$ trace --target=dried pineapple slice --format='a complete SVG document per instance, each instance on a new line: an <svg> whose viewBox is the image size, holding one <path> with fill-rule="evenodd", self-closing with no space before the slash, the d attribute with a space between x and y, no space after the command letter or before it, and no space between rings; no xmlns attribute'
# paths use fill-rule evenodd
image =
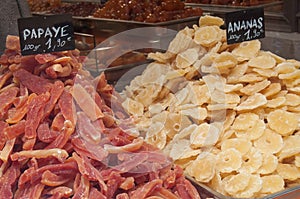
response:
<svg viewBox="0 0 300 199"><path fill-rule="evenodd" d="M222 18L214 16L206 15L202 17L200 17L199 21L199 25L200 27L205 26L222 26L224 24L224 20Z"/></svg>
<svg viewBox="0 0 300 199"><path fill-rule="evenodd" d="M163 130L164 128L164 122L157 121L159 122L152 121L152 122L146 133L146 136L151 137L157 134Z"/></svg>
<svg viewBox="0 0 300 199"><path fill-rule="evenodd" d="M238 91L242 88L243 88L243 84L233 84L235 85L230 84L226 84L224 88L224 91L225 93L229 93L233 92Z"/></svg>
<svg viewBox="0 0 300 199"><path fill-rule="evenodd" d="M235 135L238 137L242 137L247 139L254 140L260 137L263 133L266 127L265 123L261 120L260 119L258 115L254 113L243 113L239 115L238 115L235 120L232 126L232 129L235 130Z"/></svg>
<svg viewBox="0 0 300 199"><path fill-rule="evenodd" d="M142 116L144 112L144 108L143 104L129 98L125 98L127 99L122 103L122 105L128 113L129 113L134 116Z"/></svg>
<svg viewBox="0 0 300 199"><path fill-rule="evenodd" d="M273 98L275 99L268 100L268 104L267 102L266 107L271 108L276 108L281 106L285 104L286 100L286 98L281 96L282 97Z"/></svg>
<svg viewBox="0 0 300 199"><path fill-rule="evenodd" d="M276 61L272 56L265 54L258 56L253 58L249 60L248 65L249 63L249 66L262 69L270 69L274 67L275 67L276 63Z"/></svg>
<svg viewBox="0 0 300 199"><path fill-rule="evenodd" d="M282 161L283 159L291 157L300 153L300 144L299 146L300 140L300 135L291 135L289 136L284 138L283 143L283 147L279 154L279 161Z"/></svg>
<svg viewBox="0 0 300 199"><path fill-rule="evenodd" d="M244 155L242 157L243 160L241 168L240 167L238 171L242 173L244 172L247 173L253 173L257 171L262 164L263 159L262 159L263 157L261 153L253 147L251 147L251 149Z"/></svg>
<svg viewBox="0 0 300 199"><path fill-rule="evenodd" d="M210 96L208 88L206 85L199 85L195 84L191 86L190 93L189 92L190 96L191 94L190 99L193 104L200 105L204 104L209 102Z"/></svg>
<svg viewBox="0 0 300 199"><path fill-rule="evenodd" d="M237 150L233 148L229 148L229 149L224 150L217 154L216 166L217 170L223 173L229 173L233 171L236 171L241 167L242 163L242 157L241 153Z"/></svg>
<svg viewBox="0 0 300 199"><path fill-rule="evenodd" d="M152 62L147 66L142 75L142 79L141 79L143 86L147 85L148 84L161 85L166 81L165 78L165 74L172 69L167 65L165 64L161 64L156 62Z"/></svg>
<svg viewBox="0 0 300 199"><path fill-rule="evenodd" d="M259 52L259 51L261 47L261 42L258 40L253 40L251 41L245 41L239 44L239 46L235 48L232 52L232 54L236 56L245 58L246 59L250 59L256 57Z"/></svg>
<svg viewBox="0 0 300 199"><path fill-rule="evenodd" d="M247 173L239 173L235 175L230 175L225 177L222 181L224 188L225 191L229 194L233 196L242 191L248 186L250 181L251 175Z"/></svg>
<svg viewBox="0 0 300 199"><path fill-rule="evenodd" d="M257 173L264 175L273 173L276 169L278 164L278 160L276 156L272 154L266 153L261 154L263 155L263 161L261 166L257 171Z"/></svg>
<svg viewBox="0 0 300 199"><path fill-rule="evenodd" d="M260 176L258 175L252 175L254 174L250 175L250 179L248 184L245 189L235 194L235 197L242 198L253 198L253 196L261 190L262 186L262 180Z"/></svg>
<svg viewBox="0 0 300 199"><path fill-rule="evenodd" d="M233 69L232 68L230 73L227 77L227 83L238 83L240 78L243 77L246 72L248 68L248 64L245 62L246 63L239 64L235 67Z"/></svg>
<svg viewBox="0 0 300 199"><path fill-rule="evenodd" d="M186 50L187 49L192 48L197 46L197 44L196 44L191 36L185 34L184 30L182 30L178 32L175 37L170 43L167 51L174 54L177 54Z"/></svg>
<svg viewBox="0 0 300 199"><path fill-rule="evenodd" d="M213 59L213 62L212 67L214 67L220 70L225 69L227 69L232 68L236 66L238 62L236 58L230 52L226 52L226 51L220 54L216 54L218 55Z"/></svg>
<svg viewBox="0 0 300 199"><path fill-rule="evenodd" d="M279 64L275 67L275 71L276 70L278 74L286 74L291 73L295 71L296 71L294 64L288 62L284 62Z"/></svg>
<svg viewBox="0 0 300 199"><path fill-rule="evenodd" d="M255 93L255 94L250 96L243 102L238 105L235 109L235 110L240 111L248 110L252 110L256 108L260 107L266 104L267 104L267 100L265 96L263 94L259 93Z"/></svg>
<svg viewBox="0 0 300 199"><path fill-rule="evenodd" d="M300 105L300 96L296 94L290 93L289 93L285 96L286 100L284 104L284 105L291 106L296 106Z"/></svg>
<svg viewBox="0 0 300 199"><path fill-rule="evenodd" d="M281 90L281 84L279 83L271 83L268 87L264 89L261 93L267 97L267 98L276 94L280 92Z"/></svg>
<svg viewBox="0 0 300 199"><path fill-rule="evenodd" d="M169 155L174 161L180 159L188 152L193 150L190 146L190 144L189 140L185 139L180 139L182 140L176 140L173 142L172 142L170 151Z"/></svg>
<svg viewBox="0 0 300 199"><path fill-rule="evenodd" d="M220 173L216 172L215 171L215 175L211 180L209 184L212 189L224 195L228 195L227 194L224 189L223 182L222 184L222 179Z"/></svg>
<svg viewBox="0 0 300 199"><path fill-rule="evenodd" d="M206 108L199 107L195 107L193 108L185 109L180 111L180 113L193 119L194 120L198 121L202 121L206 119L208 114L207 115L207 111Z"/></svg>
<svg viewBox="0 0 300 199"><path fill-rule="evenodd" d="M266 79L260 82L257 82L253 84L249 84L244 87L241 90L240 88L240 92L245 94L248 95L253 95L258 92L259 92L267 87L272 83Z"/></svg>
<svg viewBox="0 0 300 199"><path fill-rule="evenodd" d="M277 110L270 112L267 116L268 125L269 125L271 129L283 136L286 136L292 134L298 127L298 118L296 114L291 112L286 111L281 109L277 109Z"/></svg>
<svg viewBox="0 0 300 199"><path fill-rule="evenodd" d="M289 164L285 164L279 163L276 170L277 172L283 179L291 181L298 180L296 179L300 178L300 168L296 167L295 165Z"/></svg>
<svg viewBox="0 0 300 199"><path fill-rule="evenodd" d="M273 52L267 51L263 51L263 53L269 54L271 56L275 59L277 64L279 64L286 61L287 60L283 58L278 55L274 54Z"/></svg>
<svg viewBox="0 0 300 199"><path fill-rule="evenodd" d="M240 152L242 154L240 155L245 155L250 149L252 145L251 141L247 139L243 138L233 138L229 139L225 139L221 144L221 150L225 150L230 148L234 148Z"/></svg>
<svg viewBox="0 0 300 199"><path fill-rule="evenodd" d="M154 84L148 84L145 88L140 91L135 97L135 100L144 105L144 107L147 107L153 103L153 101L159 93L161 89L161 86Z"/></svg>
<svg viewBox="0 0 300 199"><path fill-rule="evenodd" d="M173 141L176 141L177 140L189 138L191 133L199 126L195 124L192 124L184 128L180 131L174 136Z"/></svg>
<svg viewBox="0 0 300 199"><path fill-rule="evenodd" d="M298 69L290 73L283 74L279 74L278 77L279 79L286 80L290 80L299 79L300 77L300 69L299 71Z"/></svg>
<svg viewBox="0 0 300 199"><path fill-rule="evenodd" d="M201 27L195 31L194 40L194 42L201 45L205 47L211 47L218 43L218 42L222 41L222 30L217 26L204 26L202 27Z"/></svg>
<svg viewBox="0 0 300 199"><path fill-rule="evenodd" d="M253 127L259 119L259 116L257 114L248 112L250 113L244 113L240 114L236 117L234 122L232 126L232 129L237 130L248 130L248 129Z"/></svg>
<svg viewBox="0 0 300 199"><path fill-rule="evenodd" d="M238 82L245 83L256 83L258 81L262 81L266 78L264 77L263 77L256 73L246 73L245 75L241 76L238 80Z"/></svg>
<svg viewBox="0 0 300 199"><path fill-rule="evenodd" d="M152 59L160 63L164 63L165 64L169 62L171 58L172 59L175 55L174 54L168 51L164 53L160 52L150 52L147 57L148 59Z"/></svg>
<svg viewBox="0 0 300 199"><path fill-rule="evenodd" d="M177 55L175 60L176 66L177 67L181 69L187 68L188 67L195 63L195 62L198 58L199 54L198 56L199 49L197 48L190 48L182 52Z"/></svg>
<svg viewBox="0 0 300 199"><path fill-rule="evenodd" d="M191 147L193 148L197 148L201 147L210 146L214 145L218 140L219 139L220 131L214 124L202 123L191 133L190 138Z"/></svg>
<svg viewBox="0 0 300 199"><path fill-rule="evenodd" d="M254 140L253 145L262 153L264 153L269 154L267 153L273 154L277 153L282 149L283 145L283 140L281 136L281 135L278 134L269 129L266 129L261 137L256 140Z"/></svg>
<svg viewBox="0 0 300 199"><path fill-rule="evenodd" d="M235 133L236 136L238 137L242 137L247 138L251 140L255 140L262 136L263 133L266 128L266 125L263 120L257 120L255 124L253 126L246 130L241 130L240 132L238 129Z"/></svg>
<svg viewBox="0 0 300 199"><path fill-rule="evenodd" d="M253 68L253 71L264 77L268 78L273 77L277 77L278 75L278 73L273 69L265 69Z"/></svg>
<svg viewBox="0 0 300 199"><path fill-rule="evenodd" d="M262 189L259 191L262 193L270 194L281 191L284 189L284 179L279 175L273 174L275 175L271 175L263 176L261 177L262 181Z"/></svg>
<svg viewBox="0 0 300 199"><path fill-rule="evenodd" d="M164 148L167 142L167 138L166 133L167 135L166 129L162 129L162 130L153 135L149 136L150 135L146 135L145 140L147 143L152 144L152 145L158 147L156 148L162 149Z"/></svg>
<svg viewBox="0 0 300 199"><path fill-rule="evenodd" d="M215 174L216 156L210 153L206 153L198 156L191 164L187 166L186 170L187 174L195 178L198 182L202 182L206 183L209 182L214 176Z"/></svg>

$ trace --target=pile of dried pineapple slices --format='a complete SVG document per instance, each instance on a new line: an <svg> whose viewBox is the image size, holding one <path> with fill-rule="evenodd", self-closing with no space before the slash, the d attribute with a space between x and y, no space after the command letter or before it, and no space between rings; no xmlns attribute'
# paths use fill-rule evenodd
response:
<svg viewBox="0 0 300 199"><path fill-rule="evenodd" d="M179 165L183 167L187 175L194 177L196 181L203 183L222 194L240 198L262 197L272 193L278 192L288 187L300 184L300 133L299 129L300 107L300 62L295 60L288 60L267 51L261 50L261 44L259 40L254 40L231 45L226 44L226 32L219 27L225 22L219 17L204 16L199 19L199 26L195 25L191 28L186 28L178 32L165 53L158 52L149 54L149 58L154 59L141 75L135 77L122 93L124 98L123 106L135 120L137 128L145 134L145 140L161 149Z"/></svg>

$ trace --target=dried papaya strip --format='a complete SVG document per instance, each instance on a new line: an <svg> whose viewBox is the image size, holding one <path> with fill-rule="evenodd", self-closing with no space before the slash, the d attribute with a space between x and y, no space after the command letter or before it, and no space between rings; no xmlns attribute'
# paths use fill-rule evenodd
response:
<svg viewBox="0 0 300 199"><path fill-rule="evenodd" d="M32 100L29 104L28 107L28 111L26 116L25 133L25 137L28 139L35 138L37 135L36 131L37 131L38 126L40 123L44 115L44 109L46 105L46 103L49 99L50 97L50 93L48 92L43 94L42 94L35 97Z"/></svg>
<svg viewBox="0 0 300 199"><path fill-rule="evenodd" d="M72 95L74 98L79 107L81 108L92 121L94 121L98 119L103 117L104 115L101 110L98 106L95 101L85 89L79 84L75 84L73 87L72 91Z"/></svg>
<svg viewBox="0 0 300 199"><path fill-rule="evenodd" d="M9 116L7 120L6 118L6 122L10 124L14 124L17 123L22 120L28 111L29 107L29 105L32 101L37 95L34 93L33 93L29 95L26 101L27 102L22 105L18 106L15 111L14 114Z"/></svg>
<svg viewBox="0 0 300 199"><path fill-rule="evenodd" d="M5 128L3 133L6 138L7 139L9 140L17 137L25 132L25 125L26 121L24 120L20 120L18 123L8 126Z"/></svg>

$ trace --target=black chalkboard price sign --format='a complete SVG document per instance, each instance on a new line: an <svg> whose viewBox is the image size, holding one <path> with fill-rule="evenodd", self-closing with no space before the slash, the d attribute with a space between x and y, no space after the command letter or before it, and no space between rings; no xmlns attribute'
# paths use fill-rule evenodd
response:
<svg viewBox="0 0 300 199"><path fill-rule="evenodd" d="M264 9L259 7L260 8L249 9L226 13L225 17L226 31L227 43L230 44L257 39L266 37L265 36L264 11Z"/></svg>
<svg viewBox="0 0 300 199"><path fill-rule="evenodd" d="M18 23L20 42L22 55L29 55L46 53L62 51L67 50L71 50L75 49L74 30L72 20L72 16L68 14L64 15L57 15L41 16L22 18L18 18Z"/></svg>

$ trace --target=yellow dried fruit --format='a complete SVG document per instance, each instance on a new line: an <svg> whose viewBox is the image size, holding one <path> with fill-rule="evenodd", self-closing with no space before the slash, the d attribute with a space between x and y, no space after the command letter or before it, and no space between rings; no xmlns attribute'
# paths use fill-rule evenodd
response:
<svg viewBox="0 0 300 199"><path fill-rule="evenodd" d="M221 144L221 149L222 151L230 148L234 148L240 152L242 154L240 155L245 155L250 149L252 145L251 141L245 138L232 138L230 139L225 139Z"/></svg>
<svg viewBox="0 0 300 199"><path fill-rule="evenodd" d="M239 44L232 52L232 54L236 56L241 57L248 59L250 59L256 57L261 47L261 44L259 40L253 40L251 41L245 41Z"/></svg>
<svg viewBox="0 0 300 199"><path fill-rule="evenodd" d="M277 71L276 71L273 69L267 69L253 68L252 70L262 76L268 78L272 77L276 77L278 75Z"/></svg>
<svg viewBox="0 0 300 199"><path fill-rule="evenodd" d="M266 105L266 107L271 108L276 108L281 106L285 104L286 100L286 98L284 97L279 97L269 100L268 101Z"/></svg>
<svg viewBox="0 0 300 199"><path fill-rule="evenodd" d="M189 140L185 139L179 139L181 140L176 140L171 144L171 148L169 156L174 160L176 160L180 159L188 152L194 150L190 147L190 143Z"/></svg>
<svg viewBox="0 0 300 199"><path fill-rule="evenodd" d="M281 90L281 84L279 83L271 83L268 87L264 89L261 93L267 97L267 98L276 94L280 92Z"/></svg>
<svg viewBox="0 0 300 199"><path fill-rule="evenodd" d="M254 140L253 144L260 152L268 154L273 154L277 153L282 149L283 145L283 140L281 136L281 135L278 134L269 129L266 129L261 137L256 140Z"/></svg>
<svg viewBox="0 0 300 199"><path fill-rule="evenodd" d="M188 67L195 63L195 62L198 58L199 54L198 56L199 49L197 48L190 48L182 52L177 55L175 60L176 66L177 67L183 69Z"/></svg>
<svg viewBox="0 0 300 199"><path fill-rule="evenodd" d="M238 64L237 66L230 70L232 71L228 74L227 79L227 83L238 83L240 78L243 77L246 72L248 68L248 64L246 63L241 63L243 64Z"/></svg>
<svg viewBox="0 0 300 199"><path fill-rule="evenodd" d="M206 16L200 17L199 21L199 25L200 27L203 26L222 26L224 24L224 20L222 18L209 15L204 15Z"/></svg>
<svg viewBox="0 0 300 199"><path fill-rule="evenodd" d="M262 157L263 157L261 153L253 147L251 147L251 149L245 154L242 157L243 162L242 163L241 168L239 168L238 172L252 173L256 172L262 164Z"/></svg>
<svg viewBox="0 0 300 199"><path fill-rule="evenodd" d="M291 135L289 136L284 138L283 142L283 146L282 149L279 154L279 161L282 161L283 159L291 157L296 155L300 153L300 144L299 146L300 140L300 135Z"/></svg>
<svg viewBox="0 0 300 199"><path fill-rule="evenodd" d="M276 169L278 164L278 160L276 156L272 154L266 153L261 154L263 155L263 161L261 166L257 171L257 173L264 175L273 173Z"/></svg>
<svg viewBox="0 0 300 199"><path fill-rule="evenodd" d="M155 146L159 148L159 149L163 149L165 146L167 142L167 138L166 133L167 133L165 129L162 129L162 130L156 133L151 135L152 136L146 135L145 140L146 142Z"/></svg>
<svg viewBox="0 0 300 199"><path fill-rule="evenodd" d="M284 105L291 106L296 106L300 105L300 96L296 94L291 93L287 93L289 94L286 94L285 99L286 97L286 100L284 104Z"/></svg>
<svg viewBox="0 0 300 199"><path fill-rule="evenodd" d="M300 178L300 168L296 167L295 165L289 164L285 164L279 163L276 170L277 172L283 179L291 181L298 180L296 179Z"/></svg>
<svg viewBox="0 0 300 199"><path fill-rule="evenodd" d="M174 54L168 51L164 53L160 52L150 52L147 57L148 59L152 59L160 63L168 63L169 60L174 57Z"/></svg>
<svg viewBox="0 0 300 199"><path fill-rule="evenodd" d="M201 147L210 146L214 145L218 140L219 139L220 131L215 125L206 123L202 123L191 133L190 137L190 141L192 148L197 148Z"/></svg>
<svg viewBox="0 0 300 199"><path fill-rule="evenodd" d="M235 195L240 192L244 190L249 184L250 180L250 174L246 173L239 173L235 175L230 175L225 177L222 181L224 188L224 189L227 193L231 195Z"/></svg>
<svg viewBox="0 0 300 199"><path fill-rule="evenodd" d="M133 100L129 98L125 98L127 99L122 103L122 105L126 110L126 111L132 115L137 116L142 116L144 112L144 108L143 104Z"/></svg>
<svg viewBox="0 0 300 199"><path fill-rule="evenodd" d="M254 95L254 94L259 92L264 89L272 83L266 79L265 80L258 82L257 82L253 84L249 84L247 85L241 89L240 88L240 92L241 92L247 95Z"/></svg>
<svg viewBox="0 0 300 199"><path fill-rule="evenodd" d="M255 83L259 81L262 81L266 78L259 75L256 73L246 73L245 75L241 76L238 80L238 82L247 83Z"/></svg>
<svg viewBox="0 0 300 199"><path fill-rule="evenodd" d="M295 113L292 113L281 109L277 109L269 113L267 116L268 126L269 124L270 128L281 135L286 136L292 134L298 127L298 118Z"/></svg>
<svg viewBox="0 0 300 199"><path fill-rule="evenodd" d="M199 44L205 47L211 47L213 46L222 40L222 34L223 36L221 29L217 26L203 26L196 30L194 37L194 39L195 43Z"/></svg>
<svg viewBox="0 0 300 199"><path fill-rule="evenodd" d="M296 71L296 69L294 65L294 64L288 62L284 62L279 64L275 67L275 71L276 70L278 74L286 74L291 73L295 71Z"/></svg>
<svg viewBox="0 0 300 199"><path fill-rule="evenodd" d="M282 191L284 188L284 179L279 175L273 174L275 175L271 175L263 176L261 177L262 181L262 186L261 193L271 194L277 192Z"/></svg>
<svg viewBox="0 0 300 199"><path fill-rule="evenodd" d="M210 98L210 94L207 86L205 85L200 85L194 84L190 87L190 91L189 93L190 97L189 97L192 103L197 105L201 105L208 102Z"/></svg>
<svg viewBox="0 0 300 199"><path fill-rule="evenodd" d="M242 113L240 114L236 117L234 122L232 126L232 129L237 130L248 130L248 129L253 127L259 119L259 116L257 114L248 112L249 113Z"/></svg>
<svg viewBox="0 0 300 199"><path fill-rule="evenodd" d="M187 49L195 47L196 45L193 39L190 35L186 35L184 30L182 30L178 32L175 37L170 43L167 51L174 54L177 54Z"/></svg>
<svg viewBox="0 0 300 199"><path fill-rule="evenodd" d="M258 56L253 58L249 60L248 65L252 67L263 69L269 69L275 67L276 63L276 61L272 56L265 54Z"/></svg>
<svg viewBox="0 0 300 199"><path fill-rule="evenodd" d="M187 166L186 170L187 174L193 177L199 182L205 182L203 183L209 182L214 176L215 174L216 156L210 153L205 153L200 155L191 163L191 164Z"/></svg>
<svg viewBox="0 0 300 199"><path fill-rule="evenodd" d="M217 54L217 55L213 60L212 68L213 67L214 67L220 70L227 69L231 68L236 66L237 64L238 63L236 58L229 52L222 52L221 54Z"/></svg>
<svg viewBox="0 0 300 199"><path fill-rule="evenodd" d="M193 108L185 109L180 111L181 114L187 116L193 120L200 121L202 121L207 118L207 112L206 108L199 107L195 107Z"/></svg>
<svg viewBox="0 0 300 199"><path fill-rule="evenodd" d="M223 173L229 173L233 171L236 171L241 167L242 163L242 157L241 153L237 150L233 148L229 148L229 149L224 150L217 154L216 166L217 170Z"/></svg>
<svg viewBox="0 0 300 199"><path fill-rule="evenodd" d="M262 187L262 180L260 176L258 175L252 175L254 174L250 175L250 179L248 184L245 189L244 189L233 196L240 198L253 198L256 193L259 193Z"/></svg>

